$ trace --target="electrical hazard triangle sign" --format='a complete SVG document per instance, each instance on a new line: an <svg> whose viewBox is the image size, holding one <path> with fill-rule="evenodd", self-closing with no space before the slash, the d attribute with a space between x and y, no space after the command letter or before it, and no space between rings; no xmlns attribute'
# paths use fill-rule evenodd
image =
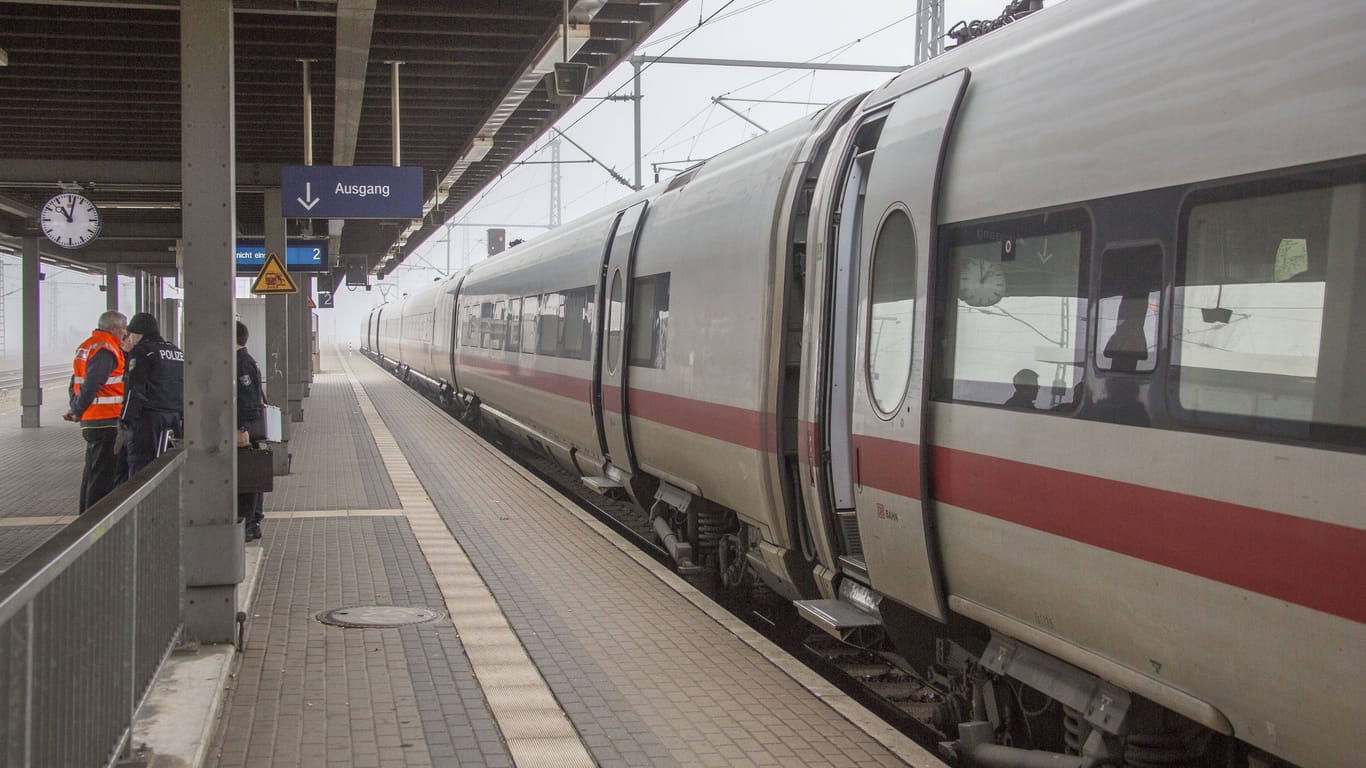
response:
<svg viewBox="0 0 1366 768"><path fill-rule="evenodd" d="M307 309L315 309L317 308L312 297L310 295L307 299Z"/></svg>
<svg viewBox="0 0 1366 768"><path fill-rule="evenodd" d="M251 293L261 295L269 295L292 294L298 292L298 287L291 277L278 257L274 252L268 252L262 267L251 285Z"/></svg>

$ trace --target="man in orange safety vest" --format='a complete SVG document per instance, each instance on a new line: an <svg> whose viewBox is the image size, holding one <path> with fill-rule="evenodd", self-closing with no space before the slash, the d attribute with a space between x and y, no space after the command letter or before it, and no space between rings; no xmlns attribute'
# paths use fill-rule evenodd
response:
<svg viewBox="0 0 1366 768"><path fill-rule="evenodd" d="M119 456L116 449L119 433L119 419L123 408L125 391L124 385L125 359L121 344L126 334L127 318L119 312L109 310L100 316L97 329L77 348L73 362L73 374L70 387L70 410L63 418L69 421L78 421L86 443L85 462L81 488L79 512L84 512L117 486L121 478Z"/></svg>

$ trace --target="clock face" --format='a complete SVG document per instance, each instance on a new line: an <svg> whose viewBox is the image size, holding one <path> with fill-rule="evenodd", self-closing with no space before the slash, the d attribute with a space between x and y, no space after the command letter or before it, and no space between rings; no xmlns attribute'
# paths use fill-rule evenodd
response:
<svg viewBox="0 0 1366 768"><path fill-rule="evenodd" d="M1006 277L999 264L981 259L969 258L964 261L960 277L959 296L967 305L978 307L994 306L1006 295Z"/></svg>
<svg viewBox="0 0 1366 768"><path fill-rule="evenodd" d="M54 244L69 249L80 248L90 243L98 236L101 226L99 211L91 201L82 195L74 193L61 193L49 200L41 209L40 222L42 231Z"/></svg>

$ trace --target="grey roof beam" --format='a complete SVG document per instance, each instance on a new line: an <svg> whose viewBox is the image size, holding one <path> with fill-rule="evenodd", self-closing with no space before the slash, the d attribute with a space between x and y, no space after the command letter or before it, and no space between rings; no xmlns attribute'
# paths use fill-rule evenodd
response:
<svg viewBox="0 0 1366 768"><path fill-rule="evenodd" d="M0 158L0 183L20 183L42 186L63 181L75 181L97 184L148 184L179 185L181 175L180 161L149 161ZM281 166L274 164L238 163L236 177L238 186L256 186L279 185Z"/></svg>

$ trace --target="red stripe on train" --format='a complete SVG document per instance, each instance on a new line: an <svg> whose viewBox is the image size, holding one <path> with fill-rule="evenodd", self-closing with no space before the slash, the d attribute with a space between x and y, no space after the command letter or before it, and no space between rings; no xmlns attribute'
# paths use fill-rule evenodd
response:
<svg viewBox="0 0 1366 768"><path fill-rule="evenodd" d="M776 433L769 418L755 410L718 404L631 387L628 406L631 417L643 419L755 450L772 451L776 449ZM604 410L620 413L620 389L612 386L603 386Z"/></svg>
<svg viewBox="0 0 1366 768"><path fill-rule="evenodd" d="M591 397L591 382L584 378L539 370L531 367L523 367L469 354L462 354L457 362L458 367L477 368L482 372L504 381L537 389L549 393L588 404Z"/></svg>
<svg viewBox="0 0 1366 768"><path fill-rule="evenodd" d="M959 507L1356 621L1366 623L1366 531L1194 496L966 452L935 447L932 464L934 497Z"/></svg>
<svg viewBox="0 0 1366 768"><path fill-rule="evenodd" d="M855 483L916 499L921 498L920 477L920 446L899 441L856 434L853 438Z"/></svg>

